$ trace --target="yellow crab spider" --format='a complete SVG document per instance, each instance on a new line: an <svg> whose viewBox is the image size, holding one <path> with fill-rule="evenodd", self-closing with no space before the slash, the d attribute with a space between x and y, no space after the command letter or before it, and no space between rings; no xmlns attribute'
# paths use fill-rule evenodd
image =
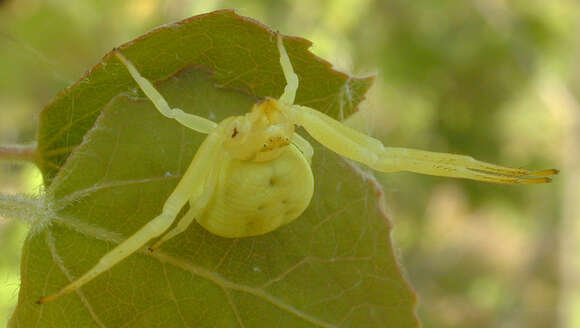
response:
<svg viewBox="0 0 580 328"><path fill-rule="evenodd" d="M556 170L531 171L485 163L466 156L399 148L386 147L379 141L347 126L314 109L294 104L295 96L299 83L283 44L282 37L277 34L277 45L280 55L280 62L287 84L279 99L267 98L253 106L246 115L227 118L218 124L207 119L172 108L150 82L142 76L134 65L117 50L114 54L124 65L148 98L152 101L159 112L189 128L208 135L199 148L186 172L165 203L160 214L101 258L97 264L82 276L54 294L40 299L38 303L46 303L77 289L141 248L152 239L162 236L150 249L154 249L183 231L195 220L210 232L223 237L234 238L261 235L272 231L299 217L309 204L313 194L313 177L310 165L313 149L309 142L295 132L295 126L302 126L315 140L336 153L381 172L408 171L425 174L508 184L543 183L551 181L548 175L557 174ZM181 209L189 202L190 207L174 228L161 235L172 225Z"/></svg>

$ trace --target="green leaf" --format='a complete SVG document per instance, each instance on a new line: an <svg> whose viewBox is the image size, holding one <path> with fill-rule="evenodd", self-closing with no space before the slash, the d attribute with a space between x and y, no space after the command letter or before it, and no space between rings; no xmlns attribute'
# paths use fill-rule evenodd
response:
<svg viewBox="0 0 580 328"><path fill-rule="evenodd" d="M382 191L373 178L355 166L309 139L315 150L312 166L315 178L315 194L310 206L297 220L269 234L252 238L228 239L212 235L195 223L184 233L169 241L153 254L143 251L133 255L73 293L43 305L34 304L38 298L56 291L92 267L102 255L157 215L194 155L204 136L161 116L142 94L133 92L135 85L119 63L108 54L83 80L61 93L43 113L39 143L48 190L46 200L52 219L51 226L36 230L27 238L22 263L22 284L17 308L11 320L11 327L383 327L417 327L418 323L414 313L415 296L402 276L393 253L390 237L390 224L383 211ZM247 112L253 103L265 96L279 96L284 85L272 32L257 23L228 11L220 11L161 28L124 46L124 52L148 78L157 82L157 87L171 105L216 121ZM356 79L332 71L327 64L307 52L308 41L293 38L288 51L301 81L297 102L322 110L335 117L352 113L368 87L369 79Z"/></svg>

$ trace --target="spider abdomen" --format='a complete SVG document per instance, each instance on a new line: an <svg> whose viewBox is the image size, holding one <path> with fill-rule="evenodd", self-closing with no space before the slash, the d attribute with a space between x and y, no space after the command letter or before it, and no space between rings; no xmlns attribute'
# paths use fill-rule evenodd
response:
<svg viewBox="0 0 580 328"><path fill-rule="evenodd" d="M232 238L253 236L267 233L298 218L309 204L313 193L313 176L310 166L300 151L290 144L276 159L264 162L258 162L232 159L229 163L225 165L220 173L214 194L204 211L197 217L197 221L207 230L219 236Z"/></svg>

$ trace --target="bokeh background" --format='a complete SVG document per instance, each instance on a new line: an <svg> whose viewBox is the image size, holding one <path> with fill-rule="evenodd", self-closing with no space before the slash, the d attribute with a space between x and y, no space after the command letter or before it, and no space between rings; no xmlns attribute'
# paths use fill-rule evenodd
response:
<svg viewBox="0 0 580 328"><path fill-rule="evenodd" d="M358 125L388 145L469 154L488 161L532 168L562 168L562 172L551 185L505 186L401 173L379 176L385 188L390 214L395 226L393 239L406 275L420 297L419 315L425 327L580 327L580 229L579 218L580 160L580 3L576 0L413 0L333 0L313 1L243 0L233 1L211 0L80 0L0 0L0 145L34 143L38 114L58 91L74 82L109 50L162 24L217 9L234 8L286 34L301 36L314 41L313 51L340 69L358 75L377 74L377 81L357 118ZM17 299L20 250L28 228L25 223L0 217L0 326L4 326ZM0 161L0 193L41 193L39 173L32 164Z"/></svg>

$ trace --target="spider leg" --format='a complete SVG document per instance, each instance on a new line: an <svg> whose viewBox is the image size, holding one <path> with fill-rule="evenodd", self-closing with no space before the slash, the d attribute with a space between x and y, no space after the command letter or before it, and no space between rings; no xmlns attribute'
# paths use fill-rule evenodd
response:
<svg viewBox="0 0 580 328"><path fill-rule="evenodd" d="M211 173L208 174L205 184L198 184L199 188L193 192L194 196L190 197L189 204L190 202L190 207L186 214L181 218L176 226L165 234L149 248L151 252L158 248L165 242L171 239L177 235L185 231L197 216L202 213L202 212L209 202L214 192L217 182L217 178L221 169L219 166L212 169ZM218 159L216 163L220 163L223 161Z"/></svg>
<svg viewBox="0 0 580 328"><path fill-rule="evenodd" d="M305 139L301 136L298 133L294 132L292 138L292 142L303 154L306 159L307 159L308 163L311 163L312 155L313 157L314 151L312 145Z"/></svg>
<svg viewBox="0 0 580 328"><path fill-rule="evenodd" d="M218 132L216 133L211 133L202 144L184 175L176 187L163 206L162 213L149 222L131 236L111 250L100 259L96 265L79 278L75 280L56 293L39 299L37 303L41 304L49 302L54 300L60 296L71 292L79 288L141 248L150 240L162 234L173 222L181 209L190 197L191 190L194 189L197 183L204 180L222 149L223 135Z"/></svg>
<svg viewBox="0 0 580 328"><path fill-rule="evenodd" d="M532 171L519 168L513 168L501 166L476 160L469 156L432 152L403 148L396 148L386 147L378 140L357 131L339 122L316 110L303 106L294 105L290 106L281 106L294 118L297 124L303 126L309 134L326 147L343 156L362 163L376 170L383 172L389 172L406 171L424 174L469 179L488 182L511 184L523 184L544 183L552 180L547 176L559 173L555 169Z"/></svg>
<svg viewBox="0 0 580 328"><path fill-rule="evenodd" d="M289 105L294 103L296 92L299 85L299 81L298 77L294 72L293 68L288 55L284 46L282 36L277 32L277 45L280 55L280 62L286 81L286 85L283 93L278 100L281 102Z"/></svg>
<svg viewBox="0 0 580 328"><path fill-rule="evenodd" d="M207 134L214 130L217 125L215 122L195 115L186 113L182 110L178 108L171 108L165 99L149 81L141 75L133 63L118 51L115 50L114 53L119 60L123 63L133 78L145 94L153 103L159 112L166 117L175 119L181 124L191 129L202 133Z"/></svg>

